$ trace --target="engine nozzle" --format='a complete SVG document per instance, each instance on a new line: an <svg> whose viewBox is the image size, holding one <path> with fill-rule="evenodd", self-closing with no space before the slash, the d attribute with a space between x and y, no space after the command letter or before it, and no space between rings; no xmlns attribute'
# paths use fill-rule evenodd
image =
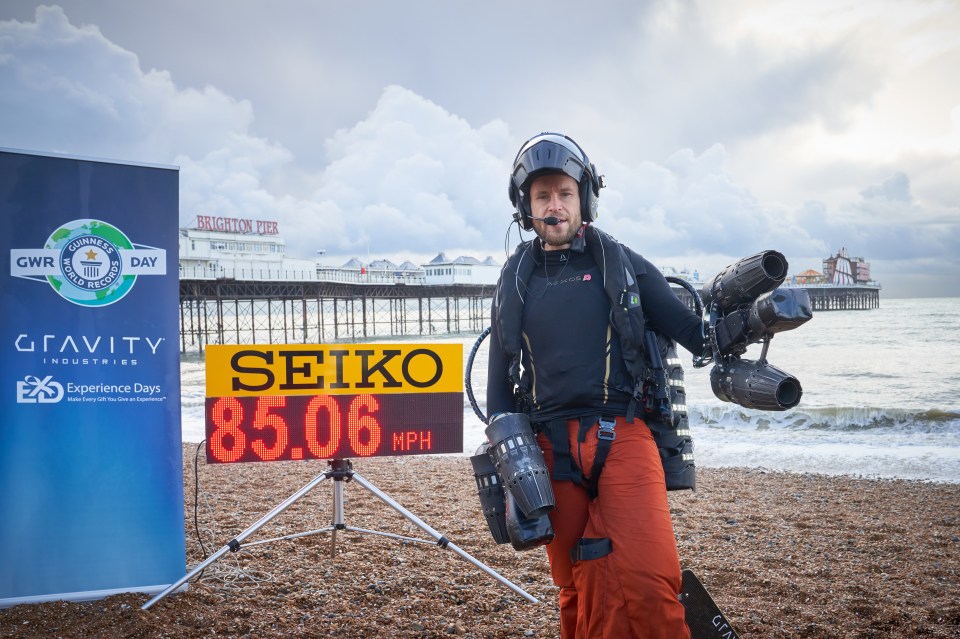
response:
<svg viewBox="0 0 960 639"><path fill-rule="evenodd" d="M747 408L772 411L780 411L792 408L798 404L802 395L802 389L798 379L765 362L737 359L733 359L716 364L710 373L712 390L718 399L734 403Z"/></svg>

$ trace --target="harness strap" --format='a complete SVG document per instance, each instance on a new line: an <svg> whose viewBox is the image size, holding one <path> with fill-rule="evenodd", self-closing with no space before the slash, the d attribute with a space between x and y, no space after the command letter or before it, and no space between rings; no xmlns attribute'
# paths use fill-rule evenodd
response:
<svg viewBox="0 0 960 639"><path fill-rule="evenodd" d="M592 500L598 496L598 481L613 441L616 437L615 428L615 417L593 416L579 417L578 442L582 443L586 441L586 434L595 423L599 425L597 434L598 442L589 478L584 477L582 470L578 465L571 452L566 419L551 420L540 425L540 431L545 433L551 444L553 451L553 479L559 481L569 480L585 489Z"/></svg>
<svg viewBox="0 0 960 639"><path fill-rule="evenodd" d="M598 493L599 477L609 453L611 445L616 437L615 428L616 423L614 418L601 417L595 421L599 424L597 435L598 441L592 469L590 475L590 484L587 489L591 499L595 498ZM581 429L583 425L583 421L581 421Z"/></svg>
<svg viewBox="0 0 960 639"><path fill-rule="evenodd" d="M543 423L540 427L541 432L545 433L551 444L553 452L553 479L559 481L569 480L578 485L584 485L584 480L581 470L576 464L572 455L567 432L567 419L556 419Z"/></svg>
<svg viewBox="0 0 960 639"><path fill-rule="evenodd" d="M612 541L608 538L581 538L576 543L570 552L571 563L575 564L581 561L585 561L598 559L610 554L612 551Z"/></svg>
<svg viewBox="0 0 960 639"><path fill-rule="evenodd" d="M642 400L644 394L643 381L641 380L636 383L633 393L629 401L625 417L626 417L626 422L632 424L637 413L638 399Z"/></svg>
<svg viewBox="0 0 960 639"><path fill-rule="evenodd" d="M644 406L647 413L657 412L657 416L665 425L673 426L673 415L670 391L665 368L655 332L647 330L644 335L651 364L653 378L650 382L651 388L645 390L645 394L649 392L653 396L648 398L649 406Z"/></svg>

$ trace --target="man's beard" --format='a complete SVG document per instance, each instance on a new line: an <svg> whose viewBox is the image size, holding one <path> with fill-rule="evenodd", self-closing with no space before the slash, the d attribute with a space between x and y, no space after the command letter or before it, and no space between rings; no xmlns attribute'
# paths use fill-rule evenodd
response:
<svg viewBox="0 0 960 639"><path fill-rule="evenodd" d="M552 246L564 246L570 244L580 230L580 225L575 226L571 224L567 224L568 228L562 236L554 234L548 234L548 230L555 227L547 226L541 230L537 230L537 235L545 245Z"/></svg>

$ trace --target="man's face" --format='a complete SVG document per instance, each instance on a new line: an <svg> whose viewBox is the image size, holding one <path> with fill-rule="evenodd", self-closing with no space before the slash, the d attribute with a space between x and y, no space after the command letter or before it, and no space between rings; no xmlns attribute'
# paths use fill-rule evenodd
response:
<svg viewBox="0 0 960 639"><path fill-rule="evenodd" d="M534 230L543 243L545 250L559 250L568 248L581 227L580 198L578 184L573 178L565 174L548 174L534 179L530 186L530 198L532 217L536 218L555 217L560 221L557 225L548 225L544 222L536 219L532 220Z"/></svg>

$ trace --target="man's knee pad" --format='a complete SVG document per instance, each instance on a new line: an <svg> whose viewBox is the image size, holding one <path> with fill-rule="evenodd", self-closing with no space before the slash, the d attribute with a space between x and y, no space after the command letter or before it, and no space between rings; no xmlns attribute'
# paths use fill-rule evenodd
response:
<svg viewBox="0 0 960 639"><path fill-rule="evenodd" d="M543 454L537 442L528 417L521 413L504 413L496 418L484 431L491 445L490 453L497 471L525 517L534 518L547 513L554 508L555 500L549 474Z"/></svg>

